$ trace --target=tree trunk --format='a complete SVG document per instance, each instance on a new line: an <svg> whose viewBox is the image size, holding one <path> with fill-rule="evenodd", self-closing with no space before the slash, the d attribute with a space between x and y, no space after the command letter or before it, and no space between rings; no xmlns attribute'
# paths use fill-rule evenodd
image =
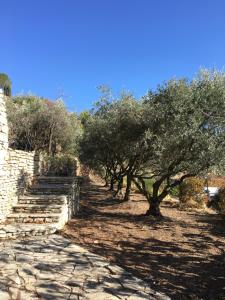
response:
<svg viewBox="0 0 225 300"><path fill-rule="evenodd" d="M108 171L107 170L106 168L106 172L104 178L105 183L104 187L108 187L110 183L110 176Z"/></svg>
<svg viewBox="0 0 225 300"><path fill-rule="evenodd" d="M156 216L157 217L162 216L160 210L160 205L161 201L163 198L162 193L160 196L159 193L160 185L161 185L163 181L162 178L161 179L155 182L152 187L153 189L152 196L148 195L147 194L147 199L149 203L150 207L146 213L146 215Z"/></svg>
<svg viewBox="0 0 225 300"><path fill-rule="evenodd" d="M109 185L109 181L107 175L104 179L105 182L104 187L108 187Z"/></svg>
<svg viewBox="0 0 225 300"><path fill-rule="evenodd" d="M111 178L110 183L109 191L114 191L114 180L115 179Z"/></svg>
<svg viewBox="0 0 225 300"><path fill-rule="evenodd" d="M120 197L123 197L123 191L122 193L123 183L123 177L120 177L118 180L117 192L116 190L114 197L118 197L116 196Z"/></svg>
<svg viewBox="0 0 225 300"><path fill-rule="evenodd" d="M129 201L130 200L130 196L131 184L131 177L129 176L127 176L127 181L126 190L124 198L124 201Z"/></svg>
<svg viewBox="0 0 225 300"><path fill-rule="evenodd" d="M121 191L123 187L123 177L121 177L118 182L118 188L117 193L121 192Z"/></svg>
<svg viewBox="0 0 225 300"><path fill-rule="evenodd" d="M48 148L48 152L50 156L52 153L52 139L53 133L51 128L50 130L49 143Z"/></svg>
<svg viewBox="0 0 225 300"><path fill-rule="evenodd" d="M146 215L156 216L157 217L162 216L161 212L160 211L160 201L158 197L150 197L150 199L148 201L150 205L150 208L147 210Z"/></svg>

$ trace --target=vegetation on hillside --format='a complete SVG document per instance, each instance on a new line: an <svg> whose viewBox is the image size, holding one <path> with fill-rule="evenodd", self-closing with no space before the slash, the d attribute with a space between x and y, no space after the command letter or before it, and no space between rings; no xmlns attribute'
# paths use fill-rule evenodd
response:
<svg viewBox="0 0 225 300"><path fill-rule="evenodd" d="M58 153L66 153L77 154L77 150L78 142L82 132L81 124L76 113L69 113L61 100L58 100L54 102L45 99L30 95L23 95L10 98L7 101L9 128L9 142L11 147L18 149L32 151L34 150L46 152L50 155L54 155Z"/></svg>

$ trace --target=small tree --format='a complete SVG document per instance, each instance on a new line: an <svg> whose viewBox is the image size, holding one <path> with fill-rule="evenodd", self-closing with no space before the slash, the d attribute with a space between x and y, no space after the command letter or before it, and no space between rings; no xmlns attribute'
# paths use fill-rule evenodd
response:
<svg viewBox="0 0 225 300"><path fill-rule="evenodd" d="M11 85L12 85L11 81L8 76L7 74L1 73L0 74L0 88L2 88L5 96L11 96Z"/></svg>
<svg viewBox="0 0 225 300"><path fill-rule="evenodd" d="M170 81L164 85L159 87L155 93L149 93L144 99L143 105L145 106L143 118L146 124L145 136L143 142L145 155L140 160L140 167L133 176L133 180L139 189L146 197L150 205L147 214L156 215L161 215L159 205L172 189L182 183L185 178L195 176L207 172L211 169L219 166L224 160L225 136L224 125L221 118L216 118L220 113L225 111L225 74L217 72L211 73L203 71L199 74L198 78L189 83L185 80L176 80ZM149 192L146 186L146 179L153 179L152 192Z"/></svg>
<svg viewBox="0 0 225 300"><path fill-rule="evenodd" d="M90 167L100 172L110 184L110 189L113 190L114 184L117 183L117 189L116 194L120 194L123 186L123 178L129 174L131 171L133 163L133 154L135 151L141 131L139 127L141 123L141 116L140 112L141 108L140 103L138 103L130 93L122 93L119 99L111 101L104 96L98 103L91 115L87 120L84 127L84 134L80 146L80 155L81 161ZM125 199L129 199L129 194L131 182L131 179L128 175L127 181L127 191L125 194Z"/></svg>

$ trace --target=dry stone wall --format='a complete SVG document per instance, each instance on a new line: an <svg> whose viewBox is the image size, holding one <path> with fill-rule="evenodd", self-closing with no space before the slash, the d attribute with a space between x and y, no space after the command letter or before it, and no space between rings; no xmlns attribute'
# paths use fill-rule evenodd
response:
<svg viewBox="0 0 225 300"><path fill-rule="evenodd" d="M19 194L23 193L24 189L39 172L39 157L33 152L27 152L8 148L8 128L6 110L5 103L5 99L0 89L0 221L5 219L5 218L10 212L11 206L17 203Z"/></svg>

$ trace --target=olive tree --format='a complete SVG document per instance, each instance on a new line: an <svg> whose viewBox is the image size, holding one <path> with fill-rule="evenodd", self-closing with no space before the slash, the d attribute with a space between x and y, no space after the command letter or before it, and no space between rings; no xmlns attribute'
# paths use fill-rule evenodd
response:
<svg viewBox="0 0 225 300"><path fill-rule="evenodd" d="M184 80L173 80L159 87L155 93L150 92L143 100L143 118L145 125L145 131L143 139L143 156L139 158L140 165L136 170L132 177L134 182L139 189L146 197L149 203L150 207L147 214L156 215L160 215L160 204L172 189L182 183L186 178L209 172L210 169L219 167L224 161L225 144L224 119L221 115L225 113L225 76L223 73L202 71L191 83ZM150 179L154 182L151 193L146 186L146 180ZM217 118L218 114L221 118Z"/></svg>
<svg viewBox="0 0 225 300"><path fill-rule="evenodd" d="M87 164L92 168L98 171L103 171L105 179L110 181L110 189L112 190L115 183L117 183L117 189L116 194L120 194L123 186L123 178L127 176L127 191L125 194L125 200L129 197L131 178L129 175L131 171L133 163L133 155L136 151L137 144L141 133L141 108L140 103L136 101L132 95L128 93L122 93L120 97L111 101L105 97L98 102L85 124L83 138L80 145L80 155L81 161Z"/></svg>

